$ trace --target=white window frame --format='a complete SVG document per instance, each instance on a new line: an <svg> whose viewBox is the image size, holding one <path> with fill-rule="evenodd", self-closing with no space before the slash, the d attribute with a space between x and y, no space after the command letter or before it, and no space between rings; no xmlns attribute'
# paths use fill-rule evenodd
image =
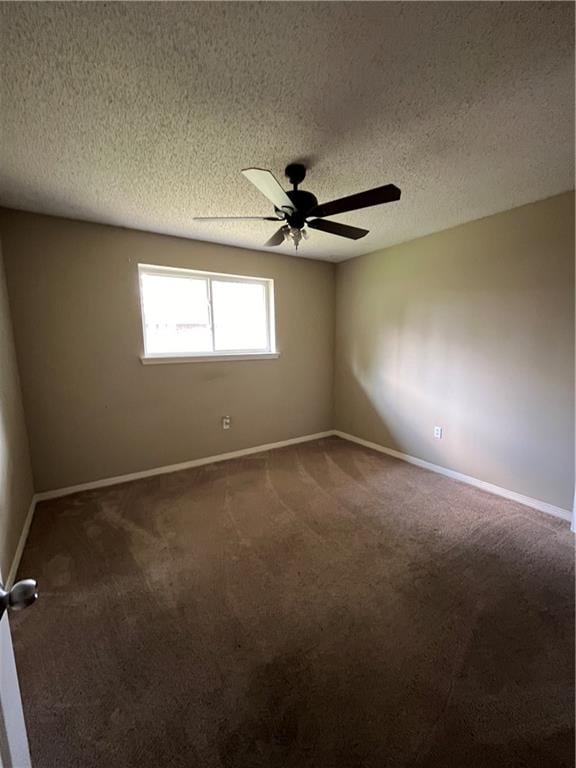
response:
<svg viewBox="0 0 576 768"><path fill-rule="evenodd" d="M276 347L274 293L274 279L239 275L146 264L138 264L140 307L144 354L140 357L143 364L246 360L274 359L279 357ZM266 349L222 350L209 352L161 353L149 352L146 348L146 334L142 279L142 275L159 275L170 276L179 275L193 279L197 277L208 281L208 306L213 348L215 344L215 331L213 319L212 290L212 281L259 284L265 287L267 344Z"/></svg>

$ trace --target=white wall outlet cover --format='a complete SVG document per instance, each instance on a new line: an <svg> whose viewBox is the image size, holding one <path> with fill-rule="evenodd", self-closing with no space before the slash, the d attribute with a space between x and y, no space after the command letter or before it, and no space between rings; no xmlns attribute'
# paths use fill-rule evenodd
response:
<svg viewBox="0 0 576 768"><path fill-rule="evenodd" d="M231 418L228 416L223 416L221 420L222 430L226 430L230 429L231 425Z"/></svg>
<svg viewBox="0 0 576 768"><path fill-rule="evenodd" d="M443 435L443 428L440 426L434 426L434 438L439 439L441 439Z"/></svg>

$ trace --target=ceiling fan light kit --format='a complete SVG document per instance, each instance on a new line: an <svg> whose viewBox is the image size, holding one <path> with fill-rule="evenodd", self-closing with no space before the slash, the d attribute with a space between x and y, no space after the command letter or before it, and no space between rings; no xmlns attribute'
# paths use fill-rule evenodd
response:
<svg viewBox="0 0 576 768"><path fill-rule="evenodd" d="M238 221L249 220L280 221L284 223L269 239L264 245L268 247L278 246L285 242L291 242L297 250L302 239L307 239L308 233L306 227L349 239L356 240L368 234L367 230L324 219L325 217L399 200L401 195L401 190L393 184L389 184L319 205L317 198L311 193L298 188L306 176L306 167L296 162L286 166L285 174L292 185L293 190L284 190L270 170L255 168L242 169L242 173L274 206L274 216L258 217L196 217L196 220L211 221L234 220Z"/></svg>

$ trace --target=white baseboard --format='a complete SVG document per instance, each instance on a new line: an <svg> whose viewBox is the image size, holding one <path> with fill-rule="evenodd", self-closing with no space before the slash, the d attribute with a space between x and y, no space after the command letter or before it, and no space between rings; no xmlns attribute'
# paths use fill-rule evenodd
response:
<svg viewBox="0 0 576 768"><path fill-rule="evenodd" d="M143 478L169 473L266 451L332 436L336 436L456 480L570 522L572 518L572 512L537 499L532 498L441 466L426 461L338 430L329 430L318 433L202 458L176 464L163 466L119 476L112 477L68 487L37 493L32 499L9 572L6 583L11 585L15 579L33 517L36 504L40 501L57 498L79 492L124 483Z"/></svg>
<svg viewBox="0 0 576 768"><path fill-rule="evenodd" d="M15 580L18 569L30 528L32 521L37 500L37 496L33 495L18 542L16 550L7 576L6 583L8 586L12 586Z"/></svg>
<svg viewBox="0 0 576 768"><path fill-rule="evenodd" d="M332 433L343 439L356 443L420 467L468 484L488 492L508 499L570 522L572 518L572 512L545 502L498 486L458 472L383 446L335 429Z"/></svg>
<svg viewBox="0 0 576 768"><path fill-rule="evenodd" d="M312 434L268 444L261 445L206 457L171 465L167 465L124 475L107 478L58 489L40 492L36 494L36 501L50 500L79 492L128 482L157 475L175 472L208 464L229 460L274 449L328 437L334 435L333 429L328 431Z"/></svg>

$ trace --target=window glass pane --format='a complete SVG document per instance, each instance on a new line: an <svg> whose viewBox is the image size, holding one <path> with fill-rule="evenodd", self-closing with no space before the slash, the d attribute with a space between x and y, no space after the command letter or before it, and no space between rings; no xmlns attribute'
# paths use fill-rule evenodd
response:
<svg viewBox="0 0 576 768"><path fill-rule="evenodd" d="M215 347L216 351L249 350L263 351L268 349L267 292L266 284L260 283L222 281L212 279L212 294Z"/></svg>
<svg viewBox="0 0 576 768"><path fill-rule="evenodd" d="M146 340L146 350L148 354L171 354L212 352L212 339L208 299L208 279L150 274L143 273L141 277L142 295Z"/></svg>

